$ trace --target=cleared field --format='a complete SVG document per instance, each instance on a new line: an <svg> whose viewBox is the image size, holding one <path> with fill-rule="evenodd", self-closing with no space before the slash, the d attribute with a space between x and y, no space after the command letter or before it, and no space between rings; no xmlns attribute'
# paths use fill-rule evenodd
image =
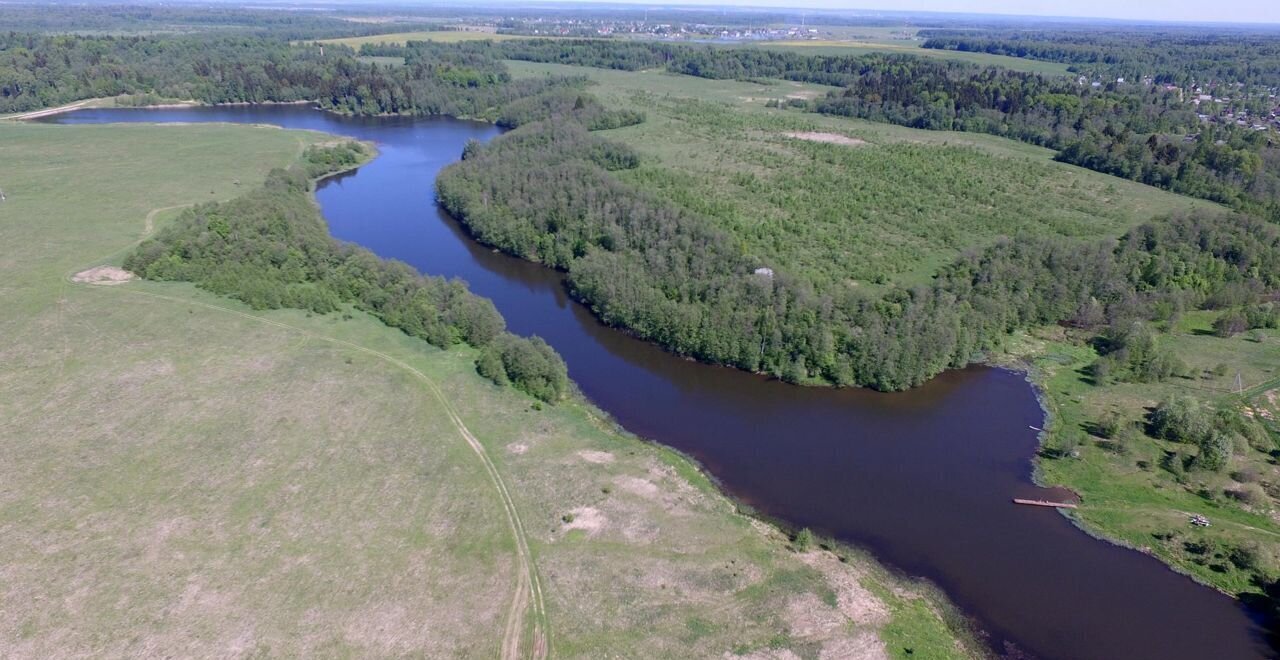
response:
<svg viewBox="0 0 1280 660"><path fill-rule="evenodd" d="M136 281L114 287L74 284L69 275L119 258L147 229L171 220L183 205L234 196L326 135L244 126L46 126L0 122L0 240L24 248L0 254L0 333L0 557L0 654L5 657L98 656L500 656L512 629L524 654L547 648L557 657L712 656L761 652L848 657L964 657L933 601L855 554L842 564L827 552L792 553L779 532L739 515L689 463L667 451L618 433L590 407L576 402L539 409L527 398L479 379L469 350L438 351L359 313L318 317L295 311L255 312L187 285ZM524 547L534 580L522 579L517 551ZM522 533L515 534L504 503L511 503Z"/></svg>
<svg viewBox="0 0 1280 660"><path fill-rule="evenodd" d="M1153 188L1052 161L1050 150L987 135L919 130L767 106L772 102L817 98L831 88L781 81L772 84L692 78L659 71L627 72L511 61L515 75L534 76L548 73L585 75L597 83L592 89L607 105L645 110L647 121L603 134L634 146L644 157L641 167L618 175L707 216L741 240L744 250L772 266L811 278L820 285L872 286L889 282L912 283L924 281L960 251L1025 231L1086 238L1120 234L1134 224L1171 211L1205 204ZM792 138L796 132L826 133L866 142L857 146Z"/></svg>

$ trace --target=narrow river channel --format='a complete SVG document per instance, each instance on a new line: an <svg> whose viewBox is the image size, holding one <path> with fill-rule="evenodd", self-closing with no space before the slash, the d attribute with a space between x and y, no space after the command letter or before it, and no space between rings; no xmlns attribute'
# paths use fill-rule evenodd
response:
<svg viewBox="0 0 1280 660"><path fill-rule="evenodd" d="M946 373L923 387L902 393L801 388L727 369L688 362L599 324L586 309L567 298L559 273L478 246L434 202L433 183L438 171L458 158L467 139L487 140L501 132L494 126L445 118L342 118L296 105L148 110L84 110L47 118L54 123L164 122L236 122L318 130L377 142L381 155L362 169L325 181L316 194L333 235L411 264L424 273L464 279L476 293L491 298L516 333L541 335L562 354L582 392L628 430L695 456L729 493L766 515L859 545L896 570L935 582L974 621L995 653L1014 657L1202 659L1276 657L1255 618L1240 603L1175 573L1150 557L1091 538L1053 510L1011 505L1012 497L1038 497L1030 470L1044 416L1032 389L1018 373L978 367Z"/></svg>

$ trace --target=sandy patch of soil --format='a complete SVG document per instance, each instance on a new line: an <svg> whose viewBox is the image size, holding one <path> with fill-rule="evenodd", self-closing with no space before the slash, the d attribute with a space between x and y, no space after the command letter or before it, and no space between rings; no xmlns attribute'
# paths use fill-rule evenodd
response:
<svg viewBox="0 0 1280 660"><path fill-rule="evenodd" d="M659 487L651 481L641 478L629 476L622 476L615 481L621 489L647 499L655 499L659 494Z"/></svg>
<svg viewBox="0 0 1280 660"><path fill-rule="evenodd" d="M837 596L837 607L847 618L858 624L881 625L889 620L890 614L885 604L871 592L861 585L859 572L849 564L842 563L831 553L824 551L808 552L800 556L802 561L821 572Z"/></svg>
<svg viewBox="0 0 1280 660"><path fill-rule="evenodd" d="M614 462L615 458L613 454L609 452L589 450L577 451L577 455L585 461L590 463L601 464L605 464Z"/></svg>
<svg viewBox="0 0 1280 660"><path fill-rule="evenodd" d="M791 635L804 639L825 639L839 632L845 621L840 611L829 607L816 594L808 593L788 598L784 617Z"/></svg>
<svg viewBox="0 0 1280 660"><path fill-rule="evenodd" d="M574 509L570 512L572 519L562 525L562 530L566 532L577 529L584 530L588 536L595 536L607 525L607 518L596 507L580 507Z"/></svg>
<svg viewBox="0 0 1280 660"><path fill-rule="evenodd" d="M506 446L507 451L512 454L519 455L525 454L529 448L527 444L519 442L514 442Z"/></svg>
<svg viewBox="0 0 1280 660"><path fill-rule="evenodd" d="M133 280L137 277L131 272L113 266L98 266L75 274L72 278L73 282L100 285L119 285Z"/></svg>
<svg viewBox="0 0 1280 660"><path fill-rule="evenodd" d="M863 140L833 133L819 132L798 132L794 131L783 133L788 137L809 141L819 142L850 146L858 146L868 144Z"/></svg>
<svg viewBox="0 0 1280 660"><path fill-rule="evenodd" d="M818 97L821 93L811 90L804 90L787 94L785 98L792 99L797 99L810 100Z"/></svg>

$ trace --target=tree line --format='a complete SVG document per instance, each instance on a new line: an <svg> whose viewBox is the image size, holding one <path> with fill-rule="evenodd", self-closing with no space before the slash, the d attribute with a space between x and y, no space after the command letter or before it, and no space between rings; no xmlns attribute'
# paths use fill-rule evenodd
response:
<svg viewBox="0 0 1280 660"><path fill-rule="evenodd" d="M941 270L930 285L892 289L879 296L841 288L835 293L816 290L811 281L784 273L756 273L758 263L738 249L734 240L706 219L646 191L623 183L610 173L638 163L625 145L614 143L569 122L532 122L487 144L470 146L463 160L442 172L437 185L440 201L480 241L521 257L568 271L572 293L591 307L602 320L699 360L767 373L795 382L820 381L890 390L917 386L946 368L958 367L999 346L1010 332L1030 326L1063 322L1096 329L1143 320L1167 318L1181 309L1253 303L1280 285L1280 234L1274 226L1248 216L1207 211L1165 219L1133 229L1119 241L1088 243L1058 237L1018 236L966 255Z"/></svg>
<svg viewBox="0 0 1280 660"><path fill-rule="evenodd" d="M220 103L314 101L322 108L352 114L450 115L491 119L498 108L512 101L558 87L581 87L582 80L558 77L513 81L500 61L467 51L439 49L402 67L388 67L358 61L353 50L343 46L293 45L276 37L213 34L172 37L137 37L50 35L9 33L0 35L0 112L17 112L67 103L81 99L129 94L150 94L165 98Z"/></svg>
<svg viewBox="0 0 1280 660"><path fill-rule="evenodd" d="M1280 87L1280 36L1273 32L1229 28L1211 31L1170 27L1160 29L1066 30L921 30L917 36L924 37L923 48L985 53L1069 64L1070 71L1111 80L1122 78L1136 83L1148 77L1155 84L1189 85L1217 83L1266 88Z"/></svg>
<svg viewBox="0 0 1280 660"><path fill-rule="evenodd" d="M227 202L201 204L184 212L178 220L138 247L124 262L125 268L148 279L192 282L210 291L238 299L256 309L299 308L322 314L339 311L349 306L369 312L387 324L441 348L463 343L480 349L476 370L498 384L509 385L547 402L562 399L570 388L565 362L542 339L517 337L505 331L505 322L490 300L472 294L463 281L423 276L405 263L381 259L367 249L333 240L310 195L312 178L353 166L368 157L361 145L353 142L331 147L310 147L300 168L272 170L262 188Z"/></svg>

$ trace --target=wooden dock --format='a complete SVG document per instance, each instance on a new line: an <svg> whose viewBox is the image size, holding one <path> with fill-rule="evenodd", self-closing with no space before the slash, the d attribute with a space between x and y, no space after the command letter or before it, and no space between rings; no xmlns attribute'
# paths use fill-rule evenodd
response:
<svg viewBox="0 0 1280 660"><path fill-rule="evenodd" d="M1063 502L1055 502L1044 500L1035 500L1015 498L1013 500L1014 504L1037 506L1055 508L1063 508L1074 509L1078 508L1076 504Z"/></svg>

